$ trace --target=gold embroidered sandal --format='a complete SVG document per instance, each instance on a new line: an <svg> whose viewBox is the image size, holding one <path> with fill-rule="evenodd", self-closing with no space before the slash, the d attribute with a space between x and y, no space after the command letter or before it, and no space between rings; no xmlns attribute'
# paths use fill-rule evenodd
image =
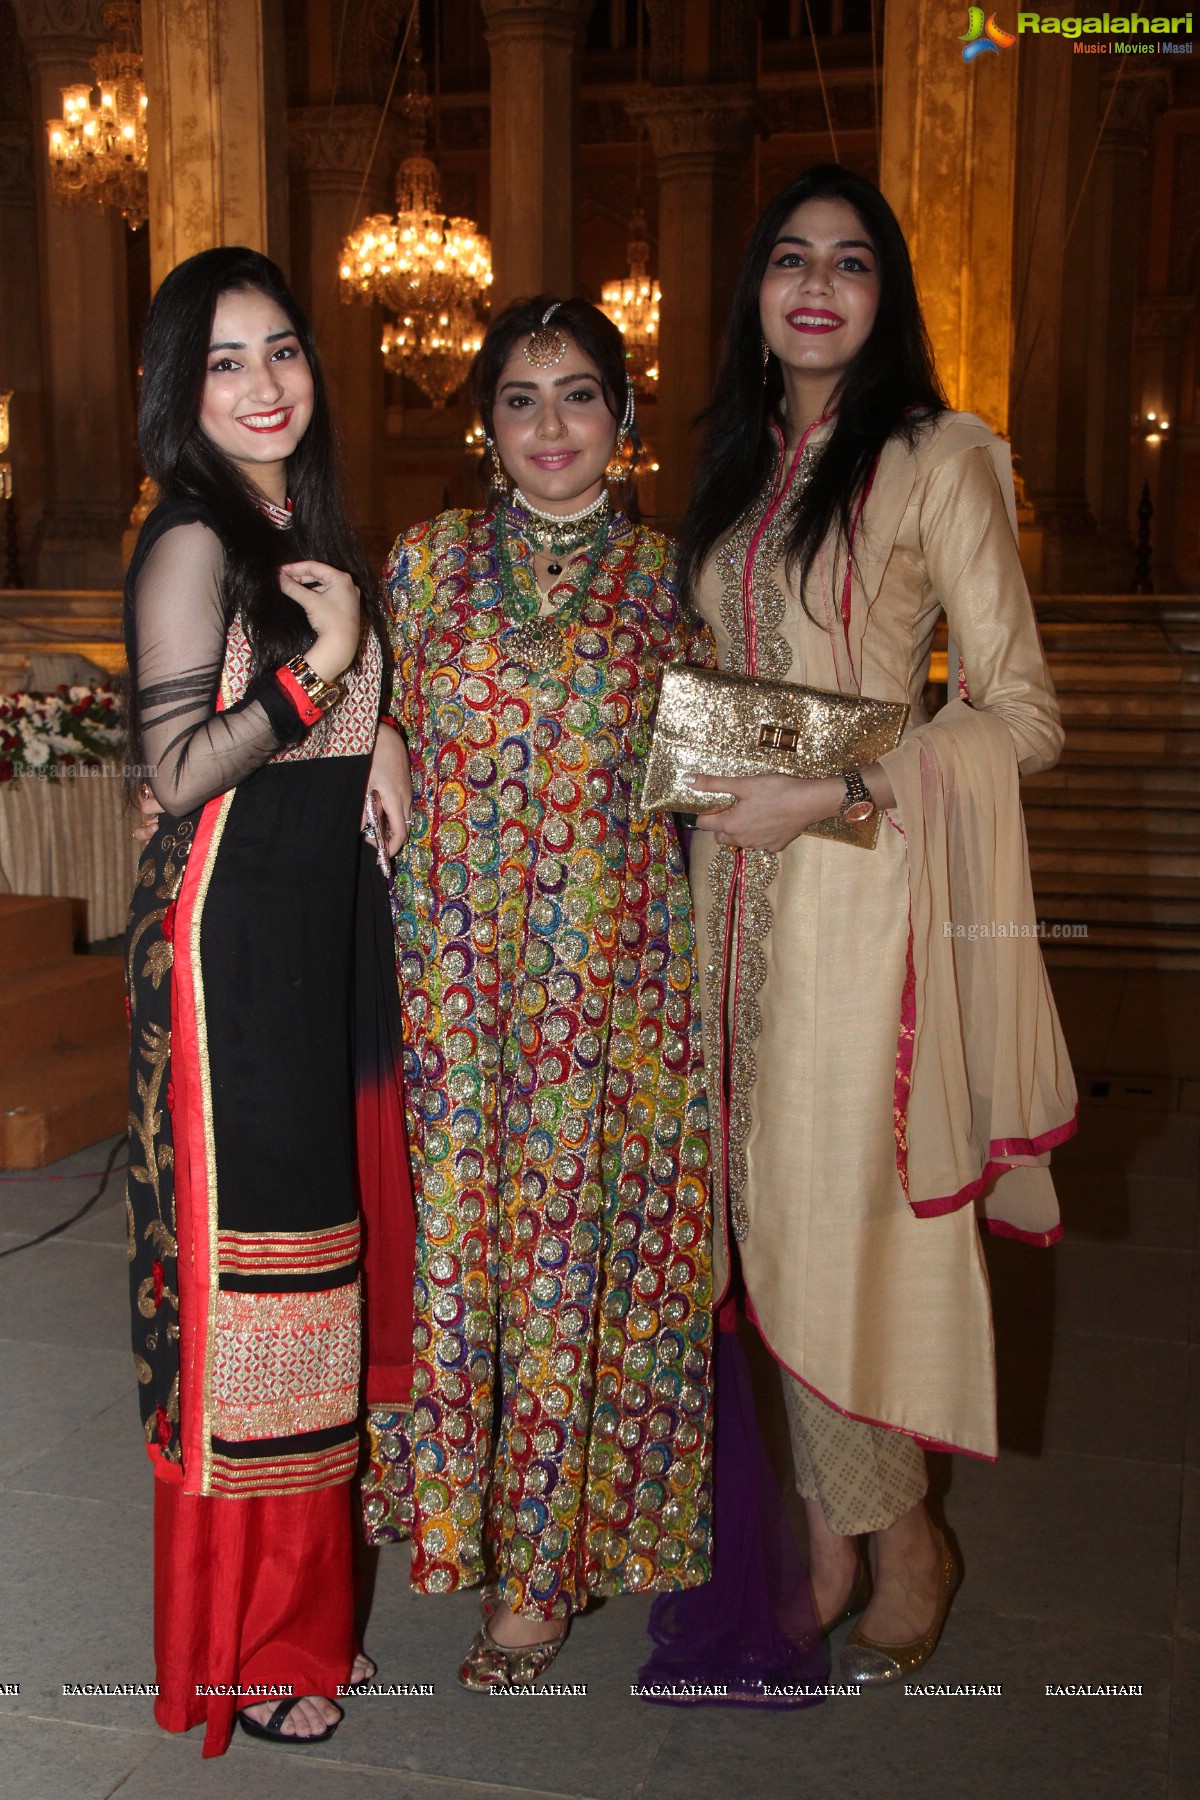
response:
<svg viewBox="0 0 1200 1800"><path fill-rule="evenodd" d="M537 1681L553 1661L565 1641L566 1633L526 1645L508 1646L497 1643L486 1622L476 1635L459 1670L458 1679L467 1690L482 1692L496 1687L507 1688L529 1685Z"/></svg>
<svg viewBox="0 0 1200 1800"><path fill-rule="evenodd" d="M938 1530L937 1535L941 1560L938 1597L932 1625L919 1637L904 1644L886 1643L871 1639L857 1625L847 1639L839 1659L840 1674L844 1681L864 1685L885 1685L909 1676L932 1656L942 1632L952 1599L961 1579L958 1564L944 1535Z"/></svg>

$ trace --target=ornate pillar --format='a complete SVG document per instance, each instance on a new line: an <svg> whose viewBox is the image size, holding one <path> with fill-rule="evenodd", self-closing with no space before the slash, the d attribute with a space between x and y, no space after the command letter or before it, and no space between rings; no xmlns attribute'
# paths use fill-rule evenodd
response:
<svg viewBox="0 0 1200 1800"><path fill-rule="evenodd" d="M1012 438L1043 537L1043 586L1046 592L1099 592L1109 579L1087 492L1086 422L1098 348L1089 329L1086 275L1094 219L1095 189L1086 178L1100 118L1101 59L1041 55L1022 58L1014 243L1015 314L1011 409Z"/></svg>
<svg viewBox="0 0 1200 1800"><path fill-rule="evenodd" d="M120 540L134 491L133 386L128 340L124 223L119 216L89 204L57 206L51 200L43 120L61 115L61 87L95 80L89 63L101 35L100 6L93 0L13 0L29 69L33 116L44 405L46 503L37 540L37 580L42 587L115 587L120 581Z"/></svg>
<svg viewBox="0 0 1200 1800"><path fill-rule="evenodd" d="M12 466L17 526L20 534L24 578L33 579L32 556L25 554L25 538L40 516L45 500L41 334L33 124L30 113L25 63L11 10L0 8L0 243L5 247L0 262L0 391L12 391L10 448L6 457Z"/></svg>
<svg viewBox="0 0 1200 1800"><path fill-rule="evenodd" d="M1091 176L1094 194L1090 238L1091 341L1105 350L1089 364L1089 407L1086 424L1086 490L1109 571L1106 585L1122 592L1128 587L1132 570L1131 483L1135 476L1138 500L1143 474L1131 470L1131 419L1139 408L1133 385L1134 331L1138 281L1138 258L1130 253L1130 222L1141 217L1146 164L1154 117L1167 103L1170 88L1165 75L1122 69L1121 78L1105 77L1099 99L1105 121ZM1160 394L1148 404L1159 412L1159 400L1170 418L1168 397Z"/></svg>
<svg viewBox="0 0 1200 1800"><path fill-rule="evenodd" d="M1140 423L1135 439L1137 450L1127 474L1127 507L1135 509L1144 481L1149 479L1155 513L1152 530L1156 586L1161 591L1177 575L1176 562L1188 560L1186 541L1180 544L1179 497L1181 452L1186 445L1194 453L1194 431L1183 430L1185 415L1182 369L1184 340L1200 305L1195 293L1179 295L1156 295L1137 302L1135 327L1136 365L1134 406ZM1147 435L1149 413L1169 421L1166 432ZM1187 535L1195 537L1195 521L1186 519Z"/></svg>
<svg viewBox="0 0 1200 1800"><path fill-rule="evenodd" d="M311 313L346 466L351 510L376 561L385 553L393 536L381 514L384 370L379 351L382 323L379 309L341 303L338 278L341 244L356 222L355 206L379 123L379 108L369 104L325 105L292 109L289 118L289 158L292 194L292 244L296 292ZM390 177L396 161L395 127L388 128L381 139L359 212L386 211L390 203Z"/></svg>
<svg viewBox="0 0 1200 1800"><path fill-rule="evenodd" d="M1017 55L1006 50L966 67L952 48L962 34L964 10L958 0L886 0L884 29L881 187L896 212L912 253L924 314L950 405L978 413L996 431L1007 434L1011 338L1013 203L1017 116Z"/></svg>
<svg viewBox="0 0 1200 1800"><path fill-rule="evenodd" d="M284 0L142 0L144 57L151 138L149 181L152 288L156 288L172 267L197 251L223 244L241 244L266 252L287 268L288 235Z"/></svg>
<svg viewBox="0 0 1200 1800"><path fill-rule="evenodd" d="M662 293L656 427L658 517L666 530L677 527L686 509L698 447L690 426L708 400L740 262L740 236L731 237L730 220L740 220L749 153L758 115L758 97L752 85L713 86L650 88L625 103L632 116L645 122L656 157L659 194L658 270Z"/></svg>
<svg viewBox="0 0 1200 1800"><path fill-rule="evenodd" d="M493 310L519 295L548 291L569 297L576 291L576 208L579 75L584 26L593 0L481 0L491 61L491 189L490 230L494 268Z"/></svg>

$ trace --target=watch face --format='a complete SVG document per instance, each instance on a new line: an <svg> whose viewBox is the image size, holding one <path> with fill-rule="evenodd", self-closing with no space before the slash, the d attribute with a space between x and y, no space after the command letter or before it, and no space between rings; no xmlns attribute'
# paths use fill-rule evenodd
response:
<svg viewBox="0 0 1200 1800"><path fill-rule="evenodd" d="M843 809L841 816L847 823L859 823L868 820L876 810L874 802L869 799L854 802Z"/></svg>

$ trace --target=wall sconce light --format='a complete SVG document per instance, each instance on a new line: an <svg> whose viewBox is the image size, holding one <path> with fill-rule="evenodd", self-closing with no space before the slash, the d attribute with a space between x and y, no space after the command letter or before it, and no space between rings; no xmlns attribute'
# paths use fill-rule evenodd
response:
<svg viewBox="0 0 1200 1800"><path fill-rule="evenodd" d="M1171 425L1167 418L1158 416L1155 411L1148 411L1139 424L1140 433L1147 444L1160 444L1168 433Z"/></svg>
<svg viewBox="0 0 1200 1800"><path fill-rule="evenodd" d="M10 438L9 409L13 394L11 390L0 392L0 459L3 459L9 445ZM11 465L5 460L0 460L0 498L7 500L11 499L12 491L12 480Z"/></svg>

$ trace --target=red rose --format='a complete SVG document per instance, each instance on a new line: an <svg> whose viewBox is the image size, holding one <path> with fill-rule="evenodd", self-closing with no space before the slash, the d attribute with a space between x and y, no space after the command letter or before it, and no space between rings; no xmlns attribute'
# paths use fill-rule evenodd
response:
<svg viewBox="0 0 1200 1800"><path fill-rule="evenodd" d="M14 772L10 764L4 762L0 762L0 782L13 780L14 776Z"/></svg>
<svg viewBox="0 0 1200 1800"><path fill-rule="evenodd" d="M175 913L177 904L173 901L166 910L161 925L161 933L163 940L169 943L173 941Z"/></svg>

